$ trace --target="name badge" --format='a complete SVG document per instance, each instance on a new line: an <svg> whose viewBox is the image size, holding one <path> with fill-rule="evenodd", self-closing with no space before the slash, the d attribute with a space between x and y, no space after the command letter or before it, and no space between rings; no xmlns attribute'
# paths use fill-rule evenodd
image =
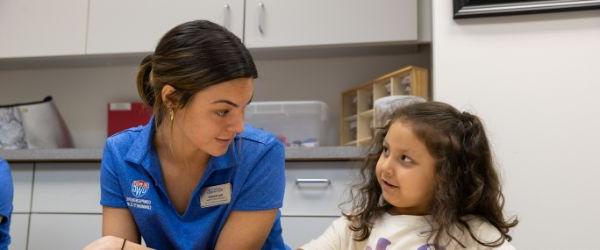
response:
<svg viewBox="0 0 600 250"><path fill-rule="evenodd" d="M204 188L201 193L200 204L202 208L205 208L220 205L226 204L230 203L231 197L231 186L230 182L225 184L217 185Z"/></svg>

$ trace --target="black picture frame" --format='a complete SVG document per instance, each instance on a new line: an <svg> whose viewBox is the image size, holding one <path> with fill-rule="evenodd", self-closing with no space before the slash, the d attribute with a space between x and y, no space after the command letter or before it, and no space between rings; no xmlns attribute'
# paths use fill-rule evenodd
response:
<svg viewBox="0 0 600 250"><path fill-rule="evenodd" d="M579 10L600 9L600 0L539 0L535 1L519 0L453 0L453 5L454 19L478 17L495 16L510 15L525 14Z"/></svg>

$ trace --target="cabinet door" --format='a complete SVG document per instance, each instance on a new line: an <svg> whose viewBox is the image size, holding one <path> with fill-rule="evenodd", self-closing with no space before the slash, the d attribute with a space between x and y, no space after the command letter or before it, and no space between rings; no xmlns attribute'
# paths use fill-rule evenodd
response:
<svg viewBox="0 0 600 250"><path fill-rule="evenodd" d="M356 179L359 169L358 162L333 162L286 162L286 186L282 212L283 216L330 216L335 217L341 215L340 203L345 211L349 204L343 204L350 197L348 192Z"/></svg>
<svg viewBox="0 0 600 250"><path fill-rule="evenodd" d="M12 214L11 218L10 233L11 239L11 243L8 249L15 250L21 250L26 249L27 239L28 235L28 230L29 214Z"/></svg>
<svg viewBox="0 0 600 250"><path fill-rule="evenodd" d="M331 0L327 1L315 0L291 0L287 1L273 0L246 0L246 6L245 39L246 45L250 48L305 46L340 44L351 44L393 42L415 42L418 38L417 15L418 17L417 0L384 0L372 1L350 0Z"/></svg>
<svg viewBox="0 0 600 250"><path fill-rule="evenodd" d="M292 249L296 249L321 235L329 226L333 221L340 217L289 217L283 216L281 219L284 240Z"/></svg>
<svg viewBox="0 0 600 250"><path fill-rule="evenodd" d="M102 219L101 215L67 214L32 214L31 218L28 250L65 249L82 249L88 244L101 237L101 223Z"/></svg>
<svg viewBox="0 0 600 250"><path fill-rule="evenodd" d="M10 164L13 180L14 189L13 204L13 213L26 213L30 212L31 205L31 201L33 178L33 163L8 163Z"/></svg>
<svg viewBox="0 0 600 250"><path fill-rule="evenodd" d="M100 198L100 190L99 175L100 163L38 163L35 170L34 185L32 204L32 212L37 213L101 213Z"/></svg>
<svg viewBox="0 0 600 250"><path fill-rule="evenodd" d="M64 55L79 55L85 53L85 40L88 2L79 0L55 0L51 1L43 0L1 0L0 5L0 58L27 57Z"/></svg>
<svg viewBox="0 0 600 250"><path fill-rule="evenodd" d="M243 34L243 0L213 0L209 1L187 0L176 1L160 0L151 1L141 0L90 0L90 11L87 50L89 54L136 52L148 52L153 51L161 37L170 29L184 22L199 19L206 19L224 26L230 30L241 39Z"/></svg>

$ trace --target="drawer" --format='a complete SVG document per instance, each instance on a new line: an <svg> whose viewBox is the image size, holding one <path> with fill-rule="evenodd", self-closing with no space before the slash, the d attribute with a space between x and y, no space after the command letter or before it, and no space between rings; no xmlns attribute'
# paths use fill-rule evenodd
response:
<svg viewBox="0 0 600 250"><path fill-rule="evenodd" d="M336 217L341 215L340 204L348 199L349 191L351 186L357 179L360 163L347 161L341 162L334 161L330 162L286 162L286 188L282 211L282 215L299 216L332 216Z"/></svg>
<svg viewBox="0 0 600 250"><path fill-rule="evenodd" d="M292 249L296 249L301 246L318 237L326 230L333 221L340 217L290 217L283 216L281 219L284 240Z"/></svg>
<svg viewBox="0 0 600 250"><path fill-rule="evenodd" d="M82 249L91 242L101 237L101 223L102 219L101 215L83 214L32 214L31 219L28 250L64 249Z"/></svg>
<svg viewBox="0 0 600 250"><path fill-rule="evenodd" d="M18 213L28 213L31 208L31 201L33 178L33 163L9 163L10 165L12 174L14 189L13 208L14 206L13 212Z"/></svg>
<svg viewBox="0 0 600 250"><path fill-rule="evenodd" d="M34 180L34 189L32 203L32 212L69 213L101 213L101 206L99 205L100 195L99 173L100 163L44 163L42 164L36 164L36 168Z"/></svg>
<svg viewBox="0 0 600 250"><path fill-rule="evenodd" d="M11 218L10 233L11 239L11 243L9 247L10 250L21 250L26 249L27 240L28 234L28 230L29 214L12 214Z"/></svg>

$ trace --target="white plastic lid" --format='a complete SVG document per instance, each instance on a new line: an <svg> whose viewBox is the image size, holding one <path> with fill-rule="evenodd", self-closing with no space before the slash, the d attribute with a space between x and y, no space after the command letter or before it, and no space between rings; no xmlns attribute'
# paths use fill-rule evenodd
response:
<svg viewBox="0 0 600 250"><path fill-rule="evenodd" d="M424 98L418 96L406 95L397 95L393 96L388 96L377 99L374 103L374 126L378 128L385 126L391 117L395 110L402 107L410 104L422 102L427 102Z"/></svg>

